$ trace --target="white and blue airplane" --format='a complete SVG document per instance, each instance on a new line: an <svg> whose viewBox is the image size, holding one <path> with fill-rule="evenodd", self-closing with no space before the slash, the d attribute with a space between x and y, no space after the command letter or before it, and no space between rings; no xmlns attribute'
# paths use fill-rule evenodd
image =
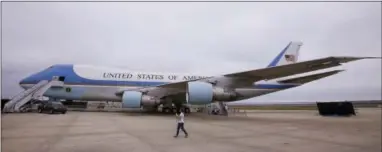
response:
<svg viewBox="0 0 382 152"><path fill-rule="evenodd" d="M264 68L220 75L221 76L203 76L188 74L156 73L138 72L115 68L84 65L78 65L64 64L54 65L42 71L27 77L20 81L20 86L26 89L30 88L36 84L43 80L52 80L53 77L59 77L63 83L63 87L52 87L43 93L44 96L57 99L72 100L99 101L117 101L122 102L122 108L129 108L155 107L161 104L174 103L184 103L194 105L198 105L209 104L215 102L230 102L247 99L299 86L340 72L344 70L336 70L303 76L287 78L299 74L335 67L347 62L374 57L329 57L300 62L298 62L299 52L302 42L292 41L274 58L268 66Z"/></svg>

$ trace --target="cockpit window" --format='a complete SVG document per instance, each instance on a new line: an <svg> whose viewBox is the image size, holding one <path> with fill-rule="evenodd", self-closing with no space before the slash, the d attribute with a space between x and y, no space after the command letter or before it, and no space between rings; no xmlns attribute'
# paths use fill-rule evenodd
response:
<svg viewBox="0 0 382 152"><path fill-rule="evenodd" d="M51 66L47 68L40 72L44 72L52 69L54 66Z"/></svg>

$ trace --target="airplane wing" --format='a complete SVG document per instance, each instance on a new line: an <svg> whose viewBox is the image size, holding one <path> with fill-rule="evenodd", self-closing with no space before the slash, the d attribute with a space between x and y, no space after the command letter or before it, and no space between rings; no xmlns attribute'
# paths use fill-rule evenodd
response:
<svg viewBox="0 0 382 152"><path fill-rule="evenodd" d="M341 64L362 59L366 59L381 58L379 57L329 57L325 58L306 61L291 64L283 65L278 66L247 71L228 74L222 75L229 78L240 78L237 80L244 80L251 83L247 85L250 85L257 81L274 79L293 75L303 73L334 67L341 65ZM117 94L121 94L125 91L136 91L149 92L155 96L165 96L178 93L186 92L187 88L188 82L195 81L207 81L212 78L218 78L216 77L207 77L209 78L196 79L188 81L184 81L172 83L165 84L156 86L146 87L134 89L124 90L117 92Z"/></svg>
<svg viewBox="0 0 382 152"><path fill-rule="evenodd" d="M367 59L378 58L380 57L326 57L328 58L324 58L306 61L296 63L292 64L278 66L267 68L253 70L235 73L229 74L224 75L224 76L231 77L245 77L254 80L254 81L267 80L283 77L289 76L297 74L309 72L338 66L342 64L343 63L345 63L362 59Z"/></svg>
<svg viewBox="0 0 382 152"><path fill-rule="evenodd" d="M214 77L206 77L208 78L203 78L190 80L177 82L159 85L157 86L152 86L144 87L129 89L124 89L117 92L116 91L116 95L121 95L126 91L133 91L146 92L144 93L150 92L150 95L159 96L165 96L174 94L179 93L186 92L188 82L203 80L206 80Z"/></svg>

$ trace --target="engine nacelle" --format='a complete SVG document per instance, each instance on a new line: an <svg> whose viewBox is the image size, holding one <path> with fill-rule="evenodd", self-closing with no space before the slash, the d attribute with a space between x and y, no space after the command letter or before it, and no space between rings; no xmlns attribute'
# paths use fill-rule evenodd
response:
<svg viewBox="0 0 382 152"><path fill-rule="evenodd" d="M188 91L186 95L187 101L188 103L193 104L208 104L213 102L214 101L230 101L235 100L236 96L237 98L237 93L233 91L229 91L224 89L225 88L214 87L212 84L204 82L199 82L195 81L197 82L189 82L188 85Z"/></svg>
<svg viewBox="0 0 382 152"><path fill-rule="evenodd" d="M142 92L134 91L125 91L122 96L122 108L139 108L142 106L153 106L158 104L162 101L161 100L151 96L145 95L144 96Z"/></svg>

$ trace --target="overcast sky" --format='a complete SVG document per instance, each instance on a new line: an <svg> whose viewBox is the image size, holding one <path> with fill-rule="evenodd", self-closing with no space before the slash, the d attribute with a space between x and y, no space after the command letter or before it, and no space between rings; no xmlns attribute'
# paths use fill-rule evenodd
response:
<svg viewBox="0 0 382 152"><path fill-rule="evenodd" d="M216 75L264 67L292 40L301 40L304 44L300 51L300 60L309 60L322 57L333 56L381 56L381 5L377 3L262 3L163 3L99 3L61 2L10 3L2 2L2 97L11 97L22 90L17 84L23 77L57 63L84 64L122 67L132 70L185 73L194 73L208 75ZM311 83L300 87L252 99L248 101L337 100L381 99L381 60L362 60L346 64L340 68L347 71L337 75Z"/></svg>

